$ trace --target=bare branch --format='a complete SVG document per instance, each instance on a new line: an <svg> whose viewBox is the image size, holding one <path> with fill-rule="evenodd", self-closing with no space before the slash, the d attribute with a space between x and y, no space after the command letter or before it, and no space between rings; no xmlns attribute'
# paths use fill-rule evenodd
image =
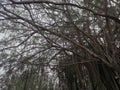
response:
<svg viewBox="0 0 120 90"><path fill-rule="evenodd" d="M86 7L77 5L78 4L68 3L59 3L48 1L23 1L17 2L12 0L12 3L15 4L34 4L34 3L38 4L43 3L47 4L60 5L66 5L76 7L80 9L83 9L91 12L95 15L96 15L109 18L110 19L111 19L120 24L120 19L116 17L104 14L101 14L94 11Z"/></svg>

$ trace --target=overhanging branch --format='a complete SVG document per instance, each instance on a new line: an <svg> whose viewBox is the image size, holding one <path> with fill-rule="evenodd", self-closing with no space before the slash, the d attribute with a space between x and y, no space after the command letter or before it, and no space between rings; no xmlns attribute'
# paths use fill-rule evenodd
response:
<svg viewBox="0 0 120 90"><path fill-rule="evenodd" d="M38 4L43 3L47 4L60 5L66 5L76 7L80 9L83 9L91 12L95 15L102 16L100 17L105 17L106 19L106 17L113 20L118 23L120 24L120 19L116 17L110 15L102 14L96 12L86 7L77 5L78 4L68 3L64 3L60 2L60 3L48 1L41 0L39 1L19 1L17 2L13 0L9 0L13 3L11 4Z"/></svg>

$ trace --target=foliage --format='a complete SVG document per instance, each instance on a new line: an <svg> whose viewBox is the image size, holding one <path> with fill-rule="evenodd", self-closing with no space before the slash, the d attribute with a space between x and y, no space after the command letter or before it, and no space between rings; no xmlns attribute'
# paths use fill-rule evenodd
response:
<svg viewBox="0 0 120 90"><path fill-rule="evenodd" d="M120 28L120 21L119 17L120 2L116 0L60 0L56 1L46 0L6 0L1 2L0 3L0 34L2 35L0 41L0 65L4 70L4 74L1 75L1 90L120 90Z"/></svg>

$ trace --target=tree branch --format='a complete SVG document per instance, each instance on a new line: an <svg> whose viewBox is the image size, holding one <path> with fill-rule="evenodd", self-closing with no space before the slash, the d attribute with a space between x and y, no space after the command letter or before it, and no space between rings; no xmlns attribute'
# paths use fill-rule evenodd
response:
<svg viewBox="0 0 120 90"><path fill-rule="evenodd" d="M94 11L86 7L77 5L78 4L68 3L61 3L63 2L60 3L48 1L42 1L44 0L36 1L21 1L17 2L13 0L9 0L13 3L11 4L38 4L43 3L47 4L60 5L66 5L76 7L80 9L83 9L91 12L95 15L102 16L100 17L105 17L106 19L106 17L113 20L118 23L120 24L120 19L116 17L104 14L101 14Z"/></svg>

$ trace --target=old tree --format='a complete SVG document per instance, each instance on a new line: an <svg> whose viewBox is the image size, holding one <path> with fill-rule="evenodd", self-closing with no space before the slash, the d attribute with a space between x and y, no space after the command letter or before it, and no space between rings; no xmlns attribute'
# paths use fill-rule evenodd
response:
<svg viewBox="0 0 120 90"><path fill-rule="evenodd" d="M120 0L1 0L0 3L0 65L1 69L0 78L0 84L1 90L120 90Z"/></svg>

